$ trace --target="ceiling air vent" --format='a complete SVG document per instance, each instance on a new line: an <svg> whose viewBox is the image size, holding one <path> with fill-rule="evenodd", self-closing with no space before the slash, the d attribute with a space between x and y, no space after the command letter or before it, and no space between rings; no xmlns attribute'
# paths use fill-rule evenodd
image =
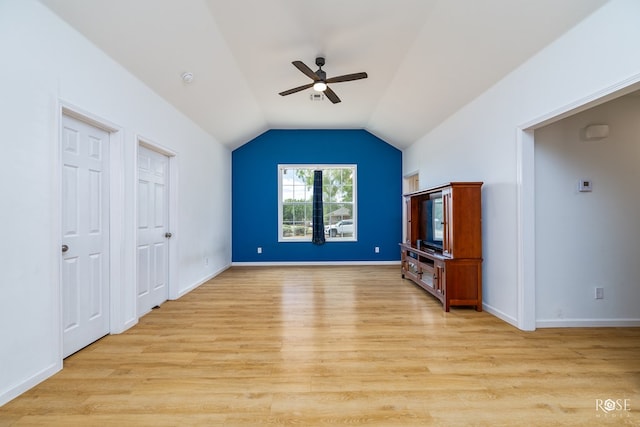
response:
<svg viewBox="0 0 640 427"><path fill-rule="evenodd" d="M311 93L310 96L311 101L323 101L324 99L325 98L323 93Z"/></svg>

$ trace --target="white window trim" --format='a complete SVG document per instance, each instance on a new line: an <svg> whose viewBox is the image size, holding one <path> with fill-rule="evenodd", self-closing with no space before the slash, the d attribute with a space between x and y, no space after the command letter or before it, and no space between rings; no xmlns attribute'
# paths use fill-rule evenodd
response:
<svg viewBox="0 0 640 427"><path fill-rule="evenodd" d="M311 237L291 238L284 238L282 224L283 224L282 181L282 171L285 169L311 169L315 170L322 169L322 170L331 168L336 169L349 168L353 168L354 172L353 183L353 218L355 222L354 232L351 237L344 237L336 238L326 237L326 243L356 242L358 235L358 228L357 201L358 197L357 192L357 164L344 164L338 163L336 164L277 164L278 184L278 243L301 243L299 242L311 243Z"/></svg>

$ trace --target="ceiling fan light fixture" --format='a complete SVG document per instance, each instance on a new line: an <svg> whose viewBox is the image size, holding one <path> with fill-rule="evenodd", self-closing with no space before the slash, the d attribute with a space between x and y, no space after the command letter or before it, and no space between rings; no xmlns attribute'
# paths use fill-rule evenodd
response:
<svg viewBox="0 0 640 427"><path fill-rule="evenodd" d="M324 82L322 81L318 81L314 83L313 88L315 91L320 92L324 92L327 88L327 84Z"/></svg>

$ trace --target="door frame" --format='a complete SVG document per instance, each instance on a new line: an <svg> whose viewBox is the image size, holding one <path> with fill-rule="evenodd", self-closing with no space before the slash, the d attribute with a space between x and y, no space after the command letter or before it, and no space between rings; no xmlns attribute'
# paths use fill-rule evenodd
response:
<svg viewBox="0 0 640 427"><path fill-rule="evenodd" d="M520 330L530 331L535 330L537 326L536 309L536 263L535 254L536 250L535 229L535 130L619 97L640 89L640 74L636 74L620 82L603 88L571 103L549 113L531 120L517 127L516 141L517 171L516 183L517 191L517 238L518 242L517 253L517 326Z"/></svg>
<svg viewBox="0 0 640 427"><path fill-rule="evenodd" d="M178 153L165 147L149 138L136 134L135 161L135 184L134 188L135 210L135 217L136 243L137 245L138 213L138 188L137 183L139 178L138 171L138 150L140 146L168 157L169 178L168 189L168 214L169 216L168 227L173 236L169 239L168 252L168 300L174 300L180 297L178 282L178 247L179 243L178 220ZM134 257L134 271L138 272L137 257ZM137 290L137 274L136 277L136 283L134 284Z"/></svg>
<svg viewBox="0 0 640 427"><path fill-rule="evenodd" d="M123 268L123 261L122 257L123 243L118 237L124 234L124 181L121 173L123 166L123 131L121 127L105 119L63 100L58 100L58 105L56 118L57 130L57 141L55 145L54 162L54 184L56 197L54 201L53 236L52 240L56 245L52 252L55 259L53 263L56 270L54 275L58 296L57 319L58 339L58 360L63 361L63 307L62 276L60 256L60 249L62 242L62 152L62 122L65 115L81 121L106 131L109 135L108 146L109 160L108 164L109 178L109 271L109 333L119 333L127 329L134 324L128 325L123 321L122 302L124 284L121 280Z"/></svg>

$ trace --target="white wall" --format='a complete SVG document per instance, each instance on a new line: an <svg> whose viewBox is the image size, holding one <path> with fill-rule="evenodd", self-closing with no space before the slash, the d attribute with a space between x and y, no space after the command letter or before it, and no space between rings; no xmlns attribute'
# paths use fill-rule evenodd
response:
<svg viewBox="0 0 640 427"><path fill-rule="evenodd" d="M640 39L640 27L637 23L640 16L640 2L632 0L612 0L473 101L404 151L404 173L419 170L422 187L458 180L478 180L486 182L483 188L483 296L485 309L513 324L518 324L518 250L518 197L517 142L518 128L557 111L562 111L588 97L628 80L637 80L640 75L640 56L636 54ZM542 299L529 304L545 304L549 301ZM602 317L613 317L614 313L608 312Z"/></svg>
<svg viewBox="0 0 640 427"><path fill-rule="evenodd" d="M179 246L178 275L173 294L179 296L230 265L230 228L231 152L186 118L67 25L40 3L30 0L0 0L0 52L2 56L0 71L0 110L2 161L0 169L0 220L4 227L0 252L0 405L62 368L59 285L60 239L58 140L61 104L72 105L115 126L121 151L118 160L121 164L121 186L117 203L121 204L119 257L113 261L121 267L115 284L120 300L116 301L118 317L112 320L112 331L124 330L136 321L135 302L130 299L135 293L135 178L137 137L142 136L177 153L179 210L177 242ZM204 257L210 258L206 267Z"/></svg>
<svg viewBox="0 0 640 427"><path fill-rule="evenodd" d="M536 305L537 326L605 325L640 319L640 264L638 258L640 251L640 126L640 96L629 95L591 109L535 131L536 257L536 299L545 303ZM593 124L609 124L610 136L600 140L584 140L584 127ZM582 179L592 180L592 192L578 192L578 182ZM596 287L603 287L605 299L594 299Z"/></svg>

